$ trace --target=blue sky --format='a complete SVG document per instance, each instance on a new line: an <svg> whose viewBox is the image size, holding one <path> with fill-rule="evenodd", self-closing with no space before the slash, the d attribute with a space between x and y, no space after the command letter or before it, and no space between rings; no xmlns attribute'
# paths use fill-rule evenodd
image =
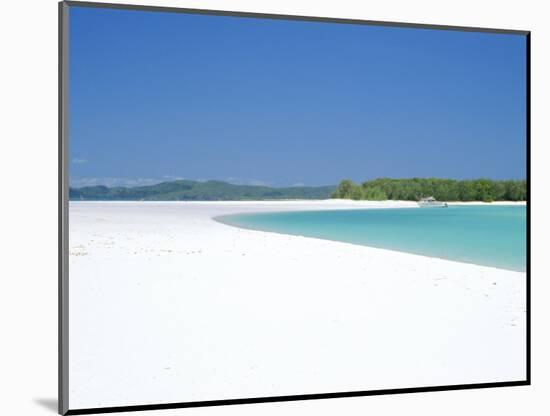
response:
<svg viewBox="0 0 550 416"><path fill-rule="evenodd" d="M379 177L443 177L461 179L484 177L496 179L525 178L526 163L525 106L525 36L369 26L70 7L70 175L72 186L97 184L118 185L137 185L181 178L197 180L218 179L238 183L255 183L276 186L337 184L343 177L359 181Z"/></svg>

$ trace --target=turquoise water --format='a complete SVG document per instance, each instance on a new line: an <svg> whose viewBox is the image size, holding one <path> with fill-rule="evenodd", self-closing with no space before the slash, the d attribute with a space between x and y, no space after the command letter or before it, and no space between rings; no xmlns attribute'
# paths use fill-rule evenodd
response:
<svg viewBox="0 0 550 416"><path fill-rule="evenodd" d="M517 271L526 271L526 208L522 206L451 206L447 208L413 208L313 211L243 214L225 216L216 218L221 222L243 228L341 241L368 246L382 248Z"/></svg>

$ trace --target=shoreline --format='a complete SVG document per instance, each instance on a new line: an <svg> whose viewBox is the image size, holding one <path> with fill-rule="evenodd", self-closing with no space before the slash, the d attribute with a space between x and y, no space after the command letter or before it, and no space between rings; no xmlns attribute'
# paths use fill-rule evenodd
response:
<svg viewBox="0 0 550 416"><path fill-rule="evenodd" d="M212 217L212 220L224 225L235 228L250 231L262 233L269 233L278 235L298 237L322 241L326 241L355 246L372 248L373 249L405 254L423 257L429 259L435 259L455 263L465 264L480 267L517 273L526 273L525 271L515 270L469 262L449 259L446 258L398 250L384 247L380 247L372 245L366 245L349 242L335 239L314 237L300 234L292 234L276 231L259 229L225 222L219 219L227 216L240 215L243 213L236 213L227 215Z"/></svg>
<svg viewBox="0 0 550 416"><path fill-rule="evenodd" d="M69 368L74 397L70 407L79 408L133 404L141 400L162 403L241 397L275 396L312 393L518 380L525 375L525 273L328 240L243 229L223 224L211 218L238 212L266 212L276 210L295 210L415 207L415 202L330 201L146 202L70 202L70 316L69 341L72 351ZM117 368L104 361L102 351L108 351Z"/></svg>
<svg viewBox="0 0 550 416"><path fill-rule="evenodd" d="M270 233L335 242L379 249L398 253L402 253L436 259L453 262L475 265L476 266L521 273L525 273L525 270L508 269L500 267L451 259L423 254L370 245L366 245L330 238L322 238L299 234L295 234L257 228L236 224L224 220L222 218L256 213L258 212L242 211L210 217L212 220L224 225L240 229L259 232ZM329 200L313 200L316 202L323 202L332 201L336 202L345 201L350 203L350 207L333 207L327 206L324 210L329 211L351 209L393 209L422 208L415 203L411 205L411 201L395 201L391 200L379 201L358 201L350 200L333 199ZM475 201L477 202L457 202L448 204L455 206L475 206L479 205L488 206L526 206L524 201L515 202L513 201L496 201L489 203ZM261 214L278 213L286 212L281 209L274 209L269 211L262 211ZM397 203L389 206L378 206L382 203L389 204L393 202ZM313 212L317 209L308 209L301 212ZM306 200L294 201L297 202L306 202ZM263 202L265 201L252 201L254 203ZM207 202L220 202L218 201L204 201ZM231 202L244 202L242 201L228 201ZM407 204L402 206L399 204Z"/></svg>
<svg viewBox="0 0 550 416"><path fill-rule="evenodd" d="M411 207L418 207L417 201L401 200L380 200L382 201L366 200L334 199L299 199L277 200L215 200L211 201L193 200L168 201L156 200L74 200L69 200L69 204L76 203L152 203L175 204L262 204L295 203L310 203L349 204L350 207L355 206L370 206L374 204L390 205L392 204L411 204ZM446 202L450 205L477 205L490 206L509 205L526 206L528 201L494 201L490 202L476 201L441 201ZM387 208L393 208L390 206Z"/></svg>

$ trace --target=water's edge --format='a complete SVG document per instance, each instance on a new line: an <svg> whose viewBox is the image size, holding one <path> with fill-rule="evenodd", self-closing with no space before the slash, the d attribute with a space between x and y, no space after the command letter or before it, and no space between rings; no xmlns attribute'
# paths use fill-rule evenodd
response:
<svg viewBox="0 0 550 416"><path fill-rule="evenodd" d="M241 229L262 232L272 233L281 235L294 236L317 239L323 241L330 241L354 245L379 249L437 259L465 264L470 264L478 266L526 274L526 270L523 268L508 267L500 265L492 265L486 263L447 257L411 251L370 243L358 242L337 238L331 238L326 236L310 235L306 233L293 232L284 230L275 230L271 228L239 223L236 219L243 216L252 216L254 217L271 214L316 213L322 212L325 213L346 211L348 210L330 210L277 211L255 212L245 212L220 215L212 217L212 220L225 225ZM412 209L417 210L413 207L400 207L398 208L391 208L391 210L408 210ZM439 208L424 208L427 209L441 209ZM382 210L385 208L376 208Z"/></svg>

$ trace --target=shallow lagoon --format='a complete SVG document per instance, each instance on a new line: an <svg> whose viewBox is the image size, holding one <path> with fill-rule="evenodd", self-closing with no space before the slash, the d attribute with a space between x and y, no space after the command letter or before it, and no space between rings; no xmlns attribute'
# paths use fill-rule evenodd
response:
<svg viewBox="0 0 550 416"><path fill-rule="evenodd" d="M517 271L526 271L526 206L474 206L451 206L447 208L417 208L345 210L285 212L230 215L216 218L221 222L243 228L326 239L417 254Z"/></svg>

